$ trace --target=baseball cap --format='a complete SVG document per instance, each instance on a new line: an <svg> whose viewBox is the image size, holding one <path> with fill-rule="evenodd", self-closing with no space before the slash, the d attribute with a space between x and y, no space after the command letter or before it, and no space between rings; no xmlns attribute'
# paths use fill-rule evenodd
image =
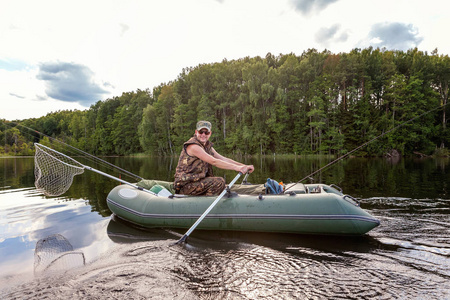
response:
<svg viewBox="0 0 450 300"><path fill-rule="evenodd" d="M196 130L199 131L202 129L208 129L206 130L211 131L211 123L207 121L198 121L196 126Z"/></svg>

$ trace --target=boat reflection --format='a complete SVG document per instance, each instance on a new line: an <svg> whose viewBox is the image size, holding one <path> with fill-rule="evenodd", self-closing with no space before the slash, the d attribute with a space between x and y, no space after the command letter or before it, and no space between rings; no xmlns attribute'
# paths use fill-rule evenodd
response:
<svg viewBox="0 0 450 300"><path fill-rule="evenodd" d="M292 252L300 248L309 248L320 251L335 252L341 253L351 251L361 253L368 253L376 250L382 247L390 247L392 251L392 245L385 245L369 235L353 236L313 235L308 235L284 233L275 233L232 231L196 230L189 236L187 244L180 244L191 250L203 251L208 249L213 250L234 250L242 247L255 246L267 247L275 250ZM151 229L138 226L113 215L111 218L107 227L107 235L114 243L133 243L145 241L151 241L166 240L170 242L175 242L185 233L186 229Z"/></svg>
<svg viewBox="0 0 450 300"><path fill-rule="evenodd" d="M107 227L107 235L113 242L122 244L127 243L133 243L145 241L150 241L165 240L174 239L177 237L173 234L169 232L171 231L160 229L145 229L119 218L115 215L112 215Z"/></svg>

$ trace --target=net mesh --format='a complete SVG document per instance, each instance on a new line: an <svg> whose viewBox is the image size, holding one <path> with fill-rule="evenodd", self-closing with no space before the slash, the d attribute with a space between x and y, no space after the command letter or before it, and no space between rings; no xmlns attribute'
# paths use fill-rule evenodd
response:
<svg viewBox="0 0 450 300"><path fill-rule="evenodd" d="M36 245L34 256L34 269L35 275L46 273L69 270L81 266L85 265L85 258L83 252L77 251L73 251L73 247L65 237L59 234L54 234L39 240Z"/></svg>
<svg viewBox="0 0 450 300"><path fill-rule="evenodd" d="M66 192L72 184L74 176L84 173L84 166L79 163L75 160L43 145L36 143L35 146L36 151L35 154L35 184L36 188L47 196L59 196Z"/></svg>

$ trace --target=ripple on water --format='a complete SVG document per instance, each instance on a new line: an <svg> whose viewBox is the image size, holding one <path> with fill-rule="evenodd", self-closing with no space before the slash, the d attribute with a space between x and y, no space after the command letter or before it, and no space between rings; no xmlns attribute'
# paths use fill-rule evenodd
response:
<svg viewBox="0 0 450 300"><path fill-rule="evenodd" d="M100 259L82 268L67 270L67 272L49 276L44 275L24 285L15 287L0 296L4 299L42 299L46 298L53 299L147 299L197 299L191 292L183 286L183 282L179 280L169 271L178 262L174 258L178 255L170 250L167 241L151 241L117 245L106 255Z"/></svg>
<svg viewBox="0 0 450 300"><path fill-rule="evenodd" d="M185 249L179 253L184 262L172 270L180 279L186 282L187 286L202 298L230 298L253 299L265 298L276 299L296 298L307 299L339 298L344 299L352 298L365 299L373 298L382 299L391 299L435 296L441 299L446 293L448 275L444 271L448 271L448 265L438 272L428 271L429 278L422 278L426 268L440 265L443 261L438 261L434 264L433 259L420 262L414 260L414 256L398 256L399 246L395 244L386 244L377 241L368 252L350 248L337 250L327 250L296 245L279 249L258 245L246 244L244 248L242 244L233 249L208 249L204 251L194 251ZM417 253L415 259L421 256Z"/></svg>
<svg viewBox="0 0 450 300"><path fill-rule="evenodd" d="M449 299L450 284L449 235L450 225L445 207L450 202L423 199L410 201L397 198L378 198L374 200L363 200L363 204L373 206L371 213L381 220L381 225L365 236L356 238L342 237L308 236L281 234L207 232L195 231L188 245L169 247L179 236L172 232L144 231L110 222L107 231L109 238L117 244L108 255L79 270L74 270L57 278L40 278L10 293L8 298L68 298L74 296L80 298L126 298L143 299L148 297L179 299L203 298L254 299L288 299L292 298L309 299Z"/></svg>

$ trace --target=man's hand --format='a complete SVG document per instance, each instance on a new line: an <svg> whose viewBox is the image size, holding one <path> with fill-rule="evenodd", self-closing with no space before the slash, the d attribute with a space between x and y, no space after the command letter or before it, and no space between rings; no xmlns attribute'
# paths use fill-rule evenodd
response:
<svg viewBox="0 0 450 300"><path fill-rule="evenodd" d="M243 173L241 174L251 173L254 171L254 166L252 165L244 165L240 168L239 172Z"/></svg>

